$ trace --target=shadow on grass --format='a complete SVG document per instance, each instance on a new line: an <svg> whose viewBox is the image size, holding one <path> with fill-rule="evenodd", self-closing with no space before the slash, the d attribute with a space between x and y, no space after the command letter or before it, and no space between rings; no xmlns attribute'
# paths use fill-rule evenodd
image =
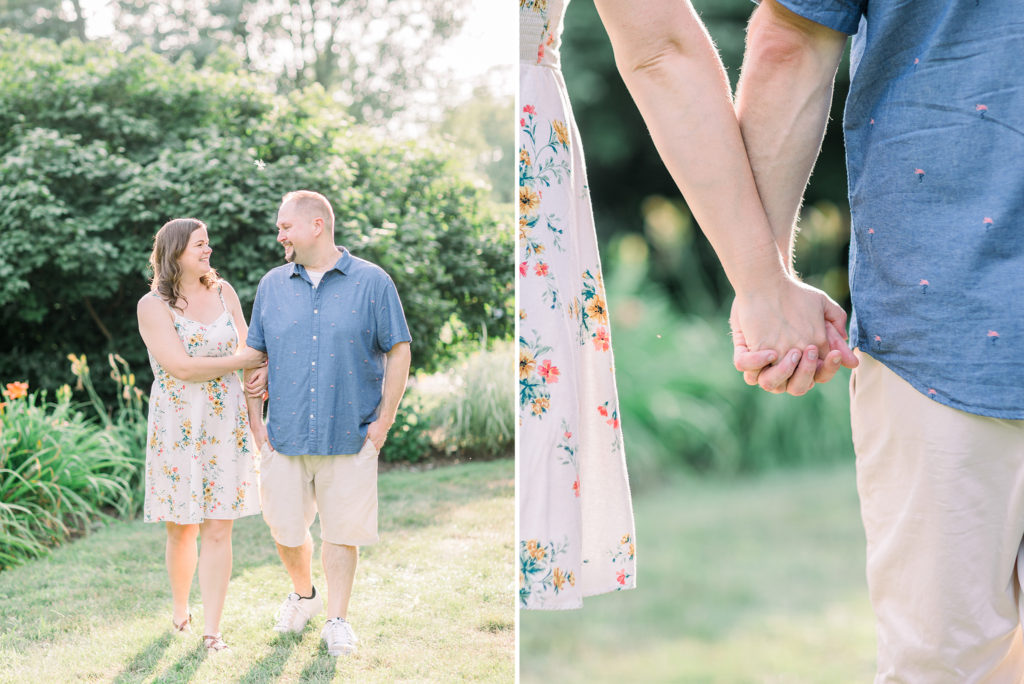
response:
<svg viewBox="0 0 1024 684"><path fill-rule="evenodd" d="M302 634L292 633L288 634L278 634L270 641L271 651L254 663L246 673L236 680L237 684L255 684L273 681L280 676L292 652L302 642Z"/></svg>
<svg viewBox="0 0 1024 684"><path fill-rule="evenodd" d="M329 682L333 680L335 676L339 658L328 655L326 643L321 640L317 649L315 657L311 660L299 675L299 681L304 682Z"/></svg>
<svg viewBox="0 0 1024 684"><path fill-rule="evenodd" d="M153 682L183 684L191 680L209 653L200 641L194 648L182 655L179 659L156 678Z"/></svg>
<svg viewBox="0 0 1024 684"><path fill-rule="evenodd" d="M143 680L153 669L174 638L171 633L164 633L132 657L130 661L126 663L121 673L113 680L114 684L126 684Z"/></svg>

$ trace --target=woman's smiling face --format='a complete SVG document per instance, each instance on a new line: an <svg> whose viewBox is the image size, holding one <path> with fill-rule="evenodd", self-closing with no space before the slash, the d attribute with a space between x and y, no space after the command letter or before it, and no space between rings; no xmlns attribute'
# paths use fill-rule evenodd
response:
<svg viewBox="0 0 1024 684"><path fill-rule="evenodd" d="M179 256L177 260L180 267L184 273L190 273L201 275L210 270L210 256L212 252L208 237L208 233L206 227L200 227L192 232L185 248Z"/></svg>

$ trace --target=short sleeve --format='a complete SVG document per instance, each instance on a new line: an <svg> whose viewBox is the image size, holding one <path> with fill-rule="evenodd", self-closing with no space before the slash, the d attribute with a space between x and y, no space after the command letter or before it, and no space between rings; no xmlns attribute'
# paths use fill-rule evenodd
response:
<svg viewBox="0 0 1024 684"><path fill-rule="evenodd" d="M266 346L262 318L262 295L264 283L262 280L258 286L254 302L246 342L248 346L259 351L266 352Z"/></svg>
<svg viewBox="0 0 1024 684"><path fill-rule="evenodd" d="M848 35L853 35L857 33L861 17L866 12L867 0L775 0L781 5L801 17Z"/></svg>
<svg viewBox="0 0 1024 684"><path fill-rule="evenodd" d="M376 344L379 349L387 354L396 343L412 341L402 305L396 287L390 277L386 277L382 290L377 297L376 306L374 312L376 327Z"/></svg>

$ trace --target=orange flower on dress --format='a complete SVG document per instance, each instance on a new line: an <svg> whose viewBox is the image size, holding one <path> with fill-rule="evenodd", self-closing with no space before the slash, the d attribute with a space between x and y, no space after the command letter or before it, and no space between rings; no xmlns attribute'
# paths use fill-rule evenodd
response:
<svg viewBox="0 0 1024 684"><path fill-rule="evenodd" d="M599 351L608 351L610 348L610 337L606 328L603 327L598 329L594 337L595 348Z"/></svg>
<svg viewBox="0 0 1024 684"><path fill-rule="evenodd" d="M557 592L563 589L566 579L566 578L561 569L556 567L553 572L553 584Z"/></svg>

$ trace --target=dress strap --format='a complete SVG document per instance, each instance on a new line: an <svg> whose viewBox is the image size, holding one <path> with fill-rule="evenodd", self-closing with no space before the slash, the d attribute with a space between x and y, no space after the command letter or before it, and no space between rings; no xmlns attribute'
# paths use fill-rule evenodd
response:
<svg viewBox="0 0 1024 684"><path fill-rule="evenodd" d="M218 295L220 299L224 312L228 312L228 308L226 304L225 300L223 296L223 284L218 282Z"/></svg>

